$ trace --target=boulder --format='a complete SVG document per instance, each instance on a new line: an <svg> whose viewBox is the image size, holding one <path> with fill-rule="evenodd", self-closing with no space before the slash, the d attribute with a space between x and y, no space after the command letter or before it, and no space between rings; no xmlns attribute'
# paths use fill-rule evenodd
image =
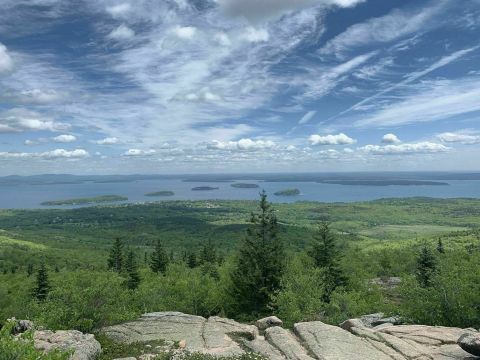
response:
<svg viewBox="0 0 480 360"><path fill-rule="evenodd" d="M282 320L275 316L270 316L257 320L255 325L258 329L262 331L265 330L270 327L279 326L281 327L283 324Z"/></svg>
<svg viewBox="0 0 480 360"><path fill-rule="evenodd" d="M460 336L460 337L457 342L458 344L462 349L470 354L477 356L480 356L480 333L468 332Z"/></svg>
<svg viewBox="0 0 480 360"><path fill-rule="evenodd" d="M15 322L15 325L13 329L13 335L15 335L23 333L27 331L33 330L34 326L33 322L32 322L28 320L19 320Z"/></svg>
<svg viewBox="0 0 480 360"><path fill-rule="evenodd" d="M37 350L41 350L47 352L56 349L61 351L72 352L71 360L94 360L101 352L101 347L99 342L90 334L84 334L78 331L74 330L52 332L48 330L42 331L35 331L33 336L34 340L34 345Z"/></svg>
<svg viewBox="0 0 480 360"><path fill-rule="evenodd" d="M289 360L313 360L313 358L308 355L306 350L298 340L290 331L277 326L268 328L265 333L265 338L270 344L279 349L282 354Z"/></svg>

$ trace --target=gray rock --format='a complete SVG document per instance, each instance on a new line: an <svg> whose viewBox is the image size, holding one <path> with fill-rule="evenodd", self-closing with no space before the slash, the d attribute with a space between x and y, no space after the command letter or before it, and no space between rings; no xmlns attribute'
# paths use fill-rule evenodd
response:
<svg viewBox="0 0 480 360"><path fill-rule="evenodd" d="M243 345L247 348L253 352L261 355L271 360L286 360L286 357L275 347L268 342L261 335L255 339L250 341L248 340L243 340Z"/></svg>
<svg viewBox="0 0 480 360"><path fill-rule="evenodd" d="M52 332L48 330L43 331L35 331L33 336L35 348L47 352L56 349L63 351L70 351L73 353L69 360L94 360L101 352L101 347L99 342L90 334L84 334L78 331L74 330Z"/></svg>
<svg viewBox="0 0 480 360"><path fill-rule="evenodd" d="M382 352L371 345L365 340L354 335L338 327L328 325L318 321L313 322L299 323L294 325L295 332L306 345L311 352L318 358L324 360L356 360L360 359L379 360L391 360L391 357Z"/></svg>
<svg viewBox="0 0 480 360"><path fill-rule="evenodd" d="M15 335L23 333L27 331L33 330L34 326L33 322L32 322L28 320L17 320L13 329L13 334Z"/></svg>
<svg viewBox="0 0 480 360"><path fill-rule="evenodd" d="M465 351L471 354L476 356L480 356L480 333L468 332L462 335L461 335L457 342L460 347Z"/></svg>
<svg viewBox="0 0 480 360"><path fill-rule="evenodd" d="M282 354L289 360L314 360L307 353L305 349L299 342L293 334L289 331L280 327L270 327L265 332L265 338L270 344L279 349Z"/></svg>
<svg viewBox="0 0 480 360"><path fill-rule="evenodd" d="M258 320L256 321L256 325L259 330L264 330L270 327L278 326L282 326L283 324L282 320L275 316L270 316Z"/></svg>

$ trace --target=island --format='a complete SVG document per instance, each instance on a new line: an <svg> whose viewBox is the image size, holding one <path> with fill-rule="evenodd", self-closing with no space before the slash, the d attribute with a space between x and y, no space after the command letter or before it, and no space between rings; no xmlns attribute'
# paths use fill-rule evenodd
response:
<svg viewBox="0 0 480 360"><path fill-rule="evenodd" d="M192 191L204 191L217 190L220 188L218 187L202 186L198 186L200 187L196 187L192 188Z"/></svg>
<svg viewBox="0 0 480 360"><path fill-rule="evenodd" d="M51 206L72 205L82 205L102 203L107 203L123 201L127 201L128 199L127 197L115 195L105 195L101 196L85 198L68 199L64 200L48 201L42 202L41 205L46 206Z"/></svg>
<svg viewBox="0 0 480 360"><path fill-rule="evenodd" d="M292 189L287 189L278 191L274 193L274 195L279 196L296 196L300 195L300 190L295 188L290 188Z"/></svg>
<svg viewBox="0 0 480 360"><path fill-rule="evenodd" d="M168 196L172 196L176 194L172 191L159 191L157 192L152 192L144 194L144 196L151 197L157 197Z"/></svg>
<svg viewBox="0 0 480 360"><path fill-rule="evenodd" d="M244 189L259 188L259 186L258 184L248 183L234 183L230 185L231 187Z"/></svg>

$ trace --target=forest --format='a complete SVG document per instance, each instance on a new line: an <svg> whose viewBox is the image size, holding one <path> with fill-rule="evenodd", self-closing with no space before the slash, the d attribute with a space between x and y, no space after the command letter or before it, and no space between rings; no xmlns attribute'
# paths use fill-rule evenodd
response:
<svg viewBox="0 0 480 360"><path fill-rule="evenodd" d="M0 323L11 317L30 319L49 329L74 329L93 333L101 327L136 318L146 312L174 310L203 316L220 315L249 323L265 315L275 314L289 326L298 321L319 320L332 324L360 315L377 312L400 316L410 323L480 328L480 200L466 199L439 200L426 198L392 199L353 203L331 203L299 202L291 204L269 204L267 194L261 194L259 201L170 201L139 205L95 206L64 210L6 210L0 212ZM385 286L389 279L398 279L399 286Z"/></svg>

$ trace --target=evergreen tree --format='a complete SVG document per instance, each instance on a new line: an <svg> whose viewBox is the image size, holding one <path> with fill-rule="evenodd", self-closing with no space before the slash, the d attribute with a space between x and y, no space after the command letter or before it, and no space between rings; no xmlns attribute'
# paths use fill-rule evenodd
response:
<svg viewBox="0 0 480 360"><path fill-rule="evenodd" d="M36 282L35 286L33 290L33 296L39 301L45 301L51 289L49 282L47 269L46 268L45 263L42 263L37 271Z"/></svg>
<svg viewBox="0 0 480 360"><path fill-rule="evenodd" d="M188 267L192 269L198 266L198 263L196 254L194 252L190 252L188 255L187 259L187 263Z"/></svg>
<svg viewBox="0 0 480 360"><path fill-rule="evenodd" d="M250 221L251 224L237 254L235 267L231 274L232 286L231 292L236 302L238 313L256 316L266 314L272 298L280 289L280 284L284 269L285 254L282 242L278 239L277 232L278 228L277 219L273 209L267 200L267 194L263 190L260 194L259 213L252 213Z"/></svg>
<svg viewBox="0 0 480 360"><path fill-rule="evenodd" d="M153 254L152 252L150 267L153 272L165 274L166 272L169 261L168 257L164 249L160 240L158 240L155 247Z"/></svg>
<svg viewBox="0 0 480 360"><path fill-rule="evenodd" d="M111 249L107 265L108 265L108 269L113 270L120 273L123 269L124 264L123 243L120 238L116 238L114 243Z"/></svg>
<svg viewBox="0 0 480 360"><path fill-rule="evenodd" d="M32 263L29 263L27 267L27 276L30 277L33 273L34 271L34 267Z"/></svg>
<svg viewBox="0 0 480 360"><path fill-rule="evenodd" d="M440 254L444 254L445 252L444 245L443 247L443 242L441 238L439 238L438 241L437 246L437 250Z"/></svg>
<svg viewBox="0 0 480 360"><path fill-rule="evenodd" d="M420 254L417 260L417 270L416 274L418 282L422 287L426 288L431 286L433 282L433 277L436 271L437 267L436 259L434 255L428 246L424 244L421 249Z"/></svg>
<svg viewBox="0 0 480 360"><path fill-rule="evenodd" d="M216 249L212 242L210 238L209 238L205 244L203 246L201 253L201 257L200 262L203 264L208 263L212 264L216 262L217 258Z"/></svg>
<svg viewBox="0 0 480 360"><path fill-rule="evenodd" d="M141 281L141 279L138 270L138 266L136 260L135 255L133 251L129 251L126 261L125 266L128 276L128 278L126 282L126 285L128 289L133 290L137 289Z"/></svg>
<svg viewBox="0 0 480 360"><path fill-rule="evenodd" d="M330 224L327 222L322 222L316 235L314 243L310 252L310 256L313 258L315 267L323 269L322 278L324 286L324 293L322 299L325 302L330 302L331 296L332 294L338 287L346 285L347 279L342 270L340 265L341 255L336 244L336 239L330 228Z"/></svg>

